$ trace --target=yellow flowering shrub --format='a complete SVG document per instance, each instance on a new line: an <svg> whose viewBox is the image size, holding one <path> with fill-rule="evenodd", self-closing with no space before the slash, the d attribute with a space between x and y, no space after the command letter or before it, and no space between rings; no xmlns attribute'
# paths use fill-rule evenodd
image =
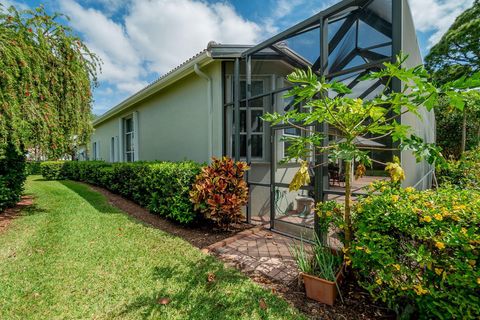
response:
<svg viewBox="0 0 480 320"><path fill-rule="evenodd" d="M437 172L438 182L443 185L450 185L462 188L476 189L480 191L480 146L475 149L465 152L459 160L450 160L446 162L446 165L438 167Z"/></svg>
<svg viewBox="0 0 480 320"><path fill-rule="evenodd" d="M455 318L470 319L480 319L480 192L449 187L440 188L434 191L417 191L412 188L404 189L382 182L371 187L367 196L358 201L354 218L355 237L351 249L351 264L358 276L360 285L370 292L374 299L383 301L400 314L411 312L405 316L428 319L432 318L447 319Z"/></svg>

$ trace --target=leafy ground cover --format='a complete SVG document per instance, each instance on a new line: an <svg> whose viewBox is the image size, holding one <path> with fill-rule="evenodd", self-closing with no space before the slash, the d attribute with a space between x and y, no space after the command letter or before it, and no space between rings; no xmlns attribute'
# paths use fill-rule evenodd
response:
<svg viewBox="0 0 480 320"><path fill-rule="evenodd" d="M266 291L235 270L225 268L223 264L212 257L205 255L183 240L142 224L107 203L104 196L79 183L68 181L45 181L37 176L30 176L26 185L26 193L35 196L35 205L24 210L21 217L14 220L0 236L0 319L56 319L60 318L125 319L298 319L304 318L283 300Z"/></svg>

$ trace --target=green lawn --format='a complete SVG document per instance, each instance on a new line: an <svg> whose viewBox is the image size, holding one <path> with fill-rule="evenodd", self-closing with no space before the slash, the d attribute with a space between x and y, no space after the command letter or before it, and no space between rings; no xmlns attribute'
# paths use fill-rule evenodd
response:
<svg viewBox="0 0 480 320"><path fill-rule="evenodd" d="M235 270L225 268L221 262L202 253L183 240L138 222L107 203L104 197L85 186L74 182L45 181L36 175L28 179L25 192L35 196L35 206L23 211L23 216L13 221L7 230L0 235L0 319L243 319L296 319L303 318L297 311L289 307L286 302L264 290ZM172 301L166 305L156 303L162 297L167 297ZM216 274L216 281L208 282L207 277L210 272ZM259 305L260 298L265 300L267 308L262 310Z"/></svg>

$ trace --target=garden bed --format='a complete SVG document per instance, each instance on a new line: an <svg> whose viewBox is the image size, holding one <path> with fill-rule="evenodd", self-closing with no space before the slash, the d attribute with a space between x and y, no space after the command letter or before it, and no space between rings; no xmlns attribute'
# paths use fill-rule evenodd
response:
<svg viewBox="0 0 480 320"><path fill-rule="evenodd" d="M215 256L224 261L230 266L237 269L265 288L281 296L305 314L314 319L396 319L395 313L388 310L383 304L372 302L368 293L359 288L355 279L347 279L346 283L342 286L343 304L339 297L333 307L311 300L306 297L303 285L298 282L298 272L293 257L289 254L288 247L294 243L294 239L265 230L261 230L251 235L244 237L237 241L215 249L211 251ZM241 250L247 246L248 250Z"/></svg>
<svg viewBox="0 0 480 320"><path fill-rule="evenodd" d="M190 225L181 225L158 215L150 213L148 210L135 203L109 191L104 188L84 183L89 187L105 196L110 204L118 208L127 213L131 216L166 232L182 238L196 247L203 248L232 236L239 232L253 227L253 225L244 223L233 225L230 231L222 230L212 223L203 220L198 223Z"/></svg>
<svg viewBox="0 0 480 320"><path fill-rule="evenodd" d="M4 211L0 213L0 232L3 232L10 224L19 214L21 210L32 205L33 203L33 198L34 197L25 195L21 197L21 201L14 207L5 209Z"/></svg>

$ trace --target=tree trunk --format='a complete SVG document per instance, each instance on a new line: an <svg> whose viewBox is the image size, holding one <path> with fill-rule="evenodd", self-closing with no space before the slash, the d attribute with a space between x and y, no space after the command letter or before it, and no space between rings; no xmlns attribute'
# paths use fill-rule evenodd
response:
<svg viewBox="0 0 480 320"><path fill-rule="evenodd" d="M463 114L462 131L461 149L461 153L462 155L465 151L466 147L466 134L467 120L466 105L463 110Z"/></svg>
<svg viewBox="0 0 480 320"><path fill-rule="evenodd" d="M345 224L344 229L345 237L345 241L344 245L347 250L350 247L352 239L351 222L351 184L353 171L352 173L352 161L345 161L345 209L344 220Z"/></svg>

